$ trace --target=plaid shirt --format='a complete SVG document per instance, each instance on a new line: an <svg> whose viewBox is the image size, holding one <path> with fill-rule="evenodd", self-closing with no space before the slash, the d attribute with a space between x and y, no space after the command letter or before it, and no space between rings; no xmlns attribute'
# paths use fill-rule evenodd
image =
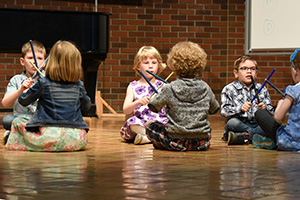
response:
<svg viewBox="0 0 300 200"><path fill-rule="evenodd" d="M224 117L228 119L234 117L239 119L244 122L257 123L254 117L254 113L258 110L257 104L255 103L257 99L254 100L252 106L248 112L242 112L241 109L242 105L247 102L251 102L252 98L256 95L253 86L249 89L243 84L238 80L231 83L224 87L221 93L221 107L220 114ZM266 105L266 110L272 114L274 109L271 103L271 99L266 87L264 87L260 92L258 96L260 101ZM262 84L256 83L255 85L257 90L259 90Z"/></svg>

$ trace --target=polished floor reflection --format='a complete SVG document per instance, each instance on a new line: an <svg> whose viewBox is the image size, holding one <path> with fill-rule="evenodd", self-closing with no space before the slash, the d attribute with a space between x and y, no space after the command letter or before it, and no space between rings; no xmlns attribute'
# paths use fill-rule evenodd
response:
<svg viewBox="0 0 300 200"><path fill-rule="evenodd" d="M184 199L238 199L273 200L300 199L300 154L298 153L255 149L252 145L229 146L220 139L223 131L224 121L219 115L210 116L213 131L213 135L211 148L205 152L175 152L154 150L151 144L143 145L136 145L123 143L119 135L119 130L124 121L124 117L106 117L96 120L89 120L90 127L88 148L84 151L71 153L48 153L7 151L2 144L0 150L0 199L24 200L37 199L70 199L75 200L92 199L126 199L130 200L157 199L171 199L175 200Z"/></svg>

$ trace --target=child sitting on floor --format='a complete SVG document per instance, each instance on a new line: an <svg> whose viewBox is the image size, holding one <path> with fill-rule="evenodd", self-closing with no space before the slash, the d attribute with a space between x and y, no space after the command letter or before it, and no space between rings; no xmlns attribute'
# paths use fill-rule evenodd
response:
<svg viewBox="0 0 300 200"><path fill-rule="evenodd" d="M123 111L125 115L133 114L133 116L128 119L120 131L121 137L127 142L134 142L134 144L143 144L150 143L150 140L146 136L144 125L150 119L159 121L165 124L168 121L165 115L165 109L163 108L159 110L159 113L155 113L151 112L147 105L150 99L150 95L154 92L153 90L142 76L138 81L133 81L128 85L126 95L123 106ZM150 74L145 71L148 70L155 74L160 74L165 67L162 61L161 55L154 47L150 46L142 46L139 50L135 57L134 62L134 66L133 68L140 77L139 70L143 73L153 86L157 89L162 83L162 81L158 80Z"/></svg>
<svg viewBox="0 0 300 200"><path fill-rule="evenodd" d="M266 133L267 137L265 135L255 134L253 137L253 144L256 148L275 149L277 144L278 150L293 151L300 151L300 122L299 124L300 116L299 117L300 109L300 53L300 49L298 49L292 54L291 59L292 65L291 70L291 74L293 81L297 84L288 86L285 91L285 98L278 101L277 106L274 113L274 117L269 113L263 110L259 110L255 113L255 117L258 123L261 127ZM288 120L286 125L282 125L282 121L285 117L288 112L289 112Z"/></svg>
<svg viewBox="0 0 300 200"><path fill-rule="evenodd" d="M81 110L88 110L91 104L90 99L87 95L82 82L80 81L82 68L81 63L81 55L76 46L69 42L65 41L58 41L51 49L48 63L45 70L46 78L39 78L36 84L31 87L26 93L22 93L18 100L21 105L26 106L39 99L36 113L30 120L20 117L15 118L12 123L11 133L6 144L6 148L10 150L39 151L73 151L85 149L87 142L87 136L88 126L82 119Z"/></svg>
<svg viewBox="0 0 300 200"><path fill-rule="evenodd" d="M194 150L199 151L208 149L210 145L211 133L211 128L208 119L208 114L215 114L219 109L219 104L215 97L215 96L208 84L197 77L202 74L202 73L205 68L207 60L206 59L207 55L203 49L198 44L191 42L181 42L174 45L168 55L167 65L170 69L175 72L178 77L177 79L169 84L166 84L160 93L154 95L150 100L148 105L151 111L157 112L166 106L166 113L169 120L166 125L157 121L149 120L146 125L146 133L156 149L160 149L180 151Z"/></svg>
<svg viewBox="0 0 300 200"><path fill-rule="evenodd" d="M248 144L251 142L252 138L255 133L260 133L261 135L265 135L264 131L261 128L257 123L255 119L254 114L258 109L263 109L273 113L273 105L272 107L270 96L266 87L262 88L261 92L258 95L259 102L251 103L252 98L256 95L256 91L262 86L259 83L255 84L255 89L253 86L251 76L252 76L254 81L257 78L258 70L257 62L251 57L247 55L243 55L238 58L234 63L234 70L233 70L235 77L237 80L229 84L224 87L221 93L221 107L220 114L226 118L226 124L222 140L228 141L228 145L237 144Z"/></svg>
<svg viewBox="0 0 300 200"><path fill-rule="evenodd" d="M33 116L36 111L37 101L33 102L27 106L22 106L17 100L20 95L26 90L31 87L32 84L35 84L38 77L37 74L31 81L31 77L36 73L36 69L29 63L31 62L40 67L44 61L46 54L46 50L44 46L41 42L33 40L32 42L37 62L36 64L35 62L30 42L23 44L21 51L22 52L20 60L20 64L26 69L20 74L14 75L10 80L7 86L7 89L3 99L2 100L2 105L5 107L9 107L13 105L13 114L9 114L4 116L3 121L3 126L6 130L3 136L4 145L5 145L9 136L13 119L17 117L21 117L29 119Z"/></svg>

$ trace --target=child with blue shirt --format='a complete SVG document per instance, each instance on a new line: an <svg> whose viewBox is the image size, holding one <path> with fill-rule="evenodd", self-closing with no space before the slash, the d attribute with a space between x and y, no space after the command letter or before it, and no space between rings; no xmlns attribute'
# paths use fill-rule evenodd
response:
<svg viewBox="0 0 300 200"><path fill-rule="evenodd" d="M261 86L259 83L255 84L255 88L253 87L251 75L255 81L257 77L258 71L258 66L256 61L251 57L247 55L241 55L234 63L234 68L233 72L237 80L229 84L224 87L221 93L221 107L220 114L226 118L226 124L222 140L227 141L229 145L234 144L246 144L250 143L254 134L258 133L262 135L265 135L264 131L261 128L257 123L255 119L254 114L258 109L262 109L272 113L273 111L273 107L271 103L271 99L266 87L262 88L261 92L258 95L260 101L251 103L252 98L255 96L256 92Z"/></svg>
<svg viewBox="0 0 300 200"><path fill-rule="evenodd" d="M4 140L4 144L6 144L7 139L9 135L13 119L17 117L22 117L28 119L32 117L36 110L37 105L37 101L33 102L27 106L22 106L17 100L20 95L26 90L31 87L31 85L35 84L38 77L37 74L32 80L31 77L36 73L36 69L29 63L31 62L40 67L44 61L46 54L46 50L44 46L41 42L37 41L31 41L34 48L36 59L38 63L35 63L33 53L31 47L30 42L28 42L23 45L21 50L22 54L20 60L21 65L25 68L25 71L21 74L16 75L11 78L7 86L7 89L3 99L2 100L2 105L5 107L9 107L13 105L13 114L9 114L3 117L3 127L7 130L3 136Z"/></svg>
<svg viewBox="0 0 300 200"><path fill-rule="evenodd" d="M271 149L275 149L277 144L278 150L293 151L300 151L300 122L299 124L300 116L299 117L300 109L300 53L300 49L298 49L292 54L291 59L292 64L291 67L291 74L293 81L297 84L288 86L285 91L285 95L284 99L279 100L273 116L263 110L259 110L255 113L255 117L258 123L265 132L266 132L267 136L256 134L253 137L253 145L257 148ZM288 120L286 125L282 125L282 121L285 117L288 112L289 114Z"/></svg>

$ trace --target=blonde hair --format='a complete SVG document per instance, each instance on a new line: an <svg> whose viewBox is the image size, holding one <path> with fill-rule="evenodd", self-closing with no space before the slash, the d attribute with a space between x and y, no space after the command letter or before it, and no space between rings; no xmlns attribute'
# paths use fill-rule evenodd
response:
<svg viewBox="0 0 300 200"><path fill-rule="evenodd" d="M138 67L140 63L144 60L148 58L156 58L158 62L158 70L157 74L159 74L165 69L166 65L162 62L162 58L160 54L156 48L152 46L144 46L140 48L136 55L134 59L134 62L133 71L134 69L139 76L141 75L138 72Z"/></svg>
<svg viewBox="0 0 300 200"><path fill-rule="evenodd" d="M81 65L82 61L81 55L79 51L76 47L75 45L70 42L66 41L57 41L52 48L50 52L49 59L48 63L47 63L45 71L45 75L54 81L74 82L78 82L79 81L81 77L82 69Z"/></svg>
<svg viewBox="0 0 300 200"><path fill-rule="evenodd" d="M181 77L192 78L197 77L202 74L206 66L207 60L207 55L204 50L198 44L191 42L187 41L189 42L180 42L176 44L176 45L172 47L168 55L167 64L168 66L171 70L176 72L177 76Z"/></svg>
<svg viewBox="0 0 300 200"><path fill-rule="evenodd" d="M32 42L33 47L35 52L42 52L45 58L46 54L46 50L44 46L41 42L34 40ZM30 42L26 42L28 43L23 44L21 50L21 57L24 58L27 53L31 51L32 51Z"/></svg>
<svg viewBox="0 0 300 200"><path fill-rule="evenodd" d="M251 56L247 55L243 55L239 57L235 60L234 65L234 69L237 70L238 70L239 67L241 63L243 63L248 60L252 61L255 65L255 66L258 70L258 65L255 59L254 60Z"/></svg>

